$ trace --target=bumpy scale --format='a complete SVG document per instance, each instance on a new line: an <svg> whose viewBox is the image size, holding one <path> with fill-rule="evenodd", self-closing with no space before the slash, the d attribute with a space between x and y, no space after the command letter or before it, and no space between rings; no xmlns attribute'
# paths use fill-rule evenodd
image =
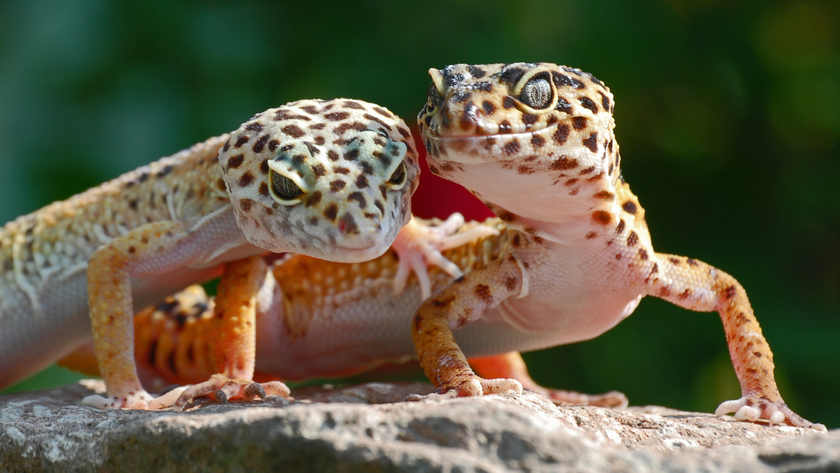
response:
<svg viewBox="0 0 840 473"><path fill-rule="evenodd" d="M330 101L304 100L255 115L232 134L219 136L129 173L86 192L10 222L0 230L0 256L4 276L0 283L0 387L6 386L80 347L93 334L99 366L110 394L107 398L89 398L87 403L101 407L146 408L151 399L138 381L133 356L132 314L135 308L146 306L187 285L220 275L223 263L270 251L300 253L330 260L352 262L370 260L387 250L402 225L410 219L410 198L418 182L417 155L410 132L403 121L384 108L356 100L338 99Z"/></svg>
<svg viewBox="0 0 840 473"><path fill-rule="evenodd" d="M722 319L732 360L744 397L721 404L716 414L735 412L736 419L823 428L802 418L786 406L774 382L772 355L741 285L730 275L692 258L654 252L641 205L621 177L619 148L613 133L613 96L604 84L591 75L576 69L544 63L519 63L502 65L456 65L430 71L433 81L426 104L418 118L432 172L468 188L494 211L513 233L507 252L494 262L463 276L422 304L412 323L413 337L420 361L427 375L445 396L465 396L522 389L515 379L480 379L469 367L463 355L475 356L488 351L531 350L589 339L599 335L630 315L644 295L659 297L693 311L717 311Z"/></svg>

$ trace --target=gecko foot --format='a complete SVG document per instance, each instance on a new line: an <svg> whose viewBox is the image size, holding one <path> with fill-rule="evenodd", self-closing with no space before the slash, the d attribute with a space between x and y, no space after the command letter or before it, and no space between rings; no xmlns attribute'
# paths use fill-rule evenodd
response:
<svg viewBox="0 0 840 473"><path fill-rule="evenodd" d="M229 400L240 398L251 401L257 398L264 399L269 395L275 395L290 399L290 390L285 384L279 381L272 381L264 383L257 383L251 380L232 379L222 374L215 374L207 381L186 388L174 402L173 407L177 410L182 410L185 405L197 397L213 394L219 403L226 404Z"/></svg>
<svg viewBox="0 0 840 473"><path fill-rule="evenodd" d="M454 278L460 277L463 273L457 265L443 256L441 252L451 248L457 247L479 238L498 234L497 230L489 226L479 225L468 230L457 233L459 228L464 225L464 217L459 213L454 213L444 221L435 227L422 225L412 218L401 230L391 247L399 257L399 265L393 281L394 293L398 295L405 289L410 272L415 274L421 287L421 294L424 300L431 295L431 283L428 273L428 267L437 266Z"/></svg>
<svg viewBox="0 0 840 473"><path fill-rule="evenodd" d="M93 407L100 409L124 409L147 410L157 410L171 406L173 402L186 388L181 387L171 390L165 394L157 397L151 395L145 391L135 392L125 396L110 395L106 396L93 395L85 397L82 401L82 405Z"/></svg>
<svg viewBox="0 0 840 473"><path fill-rule="evenodd" d="M414 402L424 400L450 399L458 397L468 397L492 394L515 393L521 393L523 390L521 383L517 380L504 378L490 379L485 379L475 376L454 387L440 387L437 392L424 395L418 395L414 394L406 397L404 400Z"/></svg>
<svg viewBox="0 0 840 473"><path fill-rule="evenodd" d="M827 431L826 427L822 424L811 423L794 412L783 402L772 402L766 399L755 399L744 397L737 400L732 400L721 403L715 412L715 416L723 416L730 413L734 413L735 420L754 422L760 419L766 419L770 425L779 424L784 424L797 427L810 428L820 431Z"/></svg>

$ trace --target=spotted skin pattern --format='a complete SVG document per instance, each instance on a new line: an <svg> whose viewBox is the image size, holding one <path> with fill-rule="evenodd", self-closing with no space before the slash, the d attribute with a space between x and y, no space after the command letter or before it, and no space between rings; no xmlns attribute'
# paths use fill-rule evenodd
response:
<svg viewBox="0 0 840 473"><path fill-rule="evenodd" d="M192 283L209 280L222 274L223 263L271 251L301 253L324 259L349 262L366 261L387 251L402 225L410 219L410 198L418 183L417 153L411 135L403 121L382 107L353 99L303 100L257 114L230 135L222 135L141 168L74 197L19 218L0 229L0 260L3 270L0 293L0 387L6 386L80 347L93 335L99 365L109 396L88 399L86 403L99 407L147 408L151 399L138 380L133 355L132 313Z"/></svg>
<svg viewBox="0 0 840 473"><path fill-rule="evenodd" d="M478 378L469 367L463 355L476 356L471 342L456 341L452 332L471 331L484 334L486 345L494 345L497 352L538 349L597 337L631 314L643 296L652 295L693 311L718 311L723 322L731 357L744 397L721 404L716 414L735 412L736 419L825 429L798 416L785 405L774 380L772 355L751 308L743 287L730 275L696 259L654 252L642 206L621 177L619 148L613 133L614 98L607 87L592 75L576 69L545 63L517 63L488 65L456 65L430 70L433 82L418 118L432 173L465 186L481 199L514 232L509 250L496 261L457 280L422 304L412 323L414 343L424 371L445 397L522 390L517 380Z"/></svg>

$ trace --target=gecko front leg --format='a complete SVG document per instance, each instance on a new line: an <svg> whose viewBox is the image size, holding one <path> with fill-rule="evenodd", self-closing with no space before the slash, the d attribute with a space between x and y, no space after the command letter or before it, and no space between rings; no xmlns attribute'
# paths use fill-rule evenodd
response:
<svg viewBox="0 0 840 473"><path fill-rule="evenodd" d="M781 424L825 430L825 426L809 422L791 410L781 397L774 378L773 355L754 314L744 289L732 276L698 260L672 255L655 253L654 264L646 282L649 288L648 293L690 310L719 313L723 324L732 363L740 383L742 394L740 399L723 402L714 413L719 416L733 412L738 420L755 421L759 419L767 420L771 424Z"/></svg>
<svg viewBox="0 0 840 473"><path fill-rule="evenodd" d="M131 278L146 275L160 275L186 267L191 263L200 260L205 247L204 236L211 236L217 232L201 233L184 222L161 221L141 226L99 248L93 255L88 264L88 292L90 304L91 325L98 364L109 394L107 397L89 396L83 400L83 404L101 408L119 408L146 409L151 407L152 397L143 388L138 378L133 351L133 301L131 289ZM208 277L220 271L216 268L208 268L205 272ZM217 226L210 222L210 228L223 229L226 225ZM231 214L229 219L233 225L233 219Z"/></svg>
<svg viewBox="0 0 840 473"><path fill-rule="evenodd" d="M420 363L426 375L438 389L437 393L426 396L411 396L408 400L417 400L428 397L458 397L509 392L522 392L522 384L514 379L484 379L477 376L470 367L466 358L453 338L452 330L478 319L509 297L520 295L523 285L523 274L515 257L510 255L460 277L422 304L412 320L412 337Z"/></svg>

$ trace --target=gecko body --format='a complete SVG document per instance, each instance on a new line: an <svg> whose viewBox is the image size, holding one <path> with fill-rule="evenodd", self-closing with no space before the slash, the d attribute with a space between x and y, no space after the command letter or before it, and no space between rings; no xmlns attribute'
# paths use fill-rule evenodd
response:
<svg viewBox="0 0 840 473"><path fill-rule="evenodd" d="M109 393L99 407L130 407L150 399L138 381L133 359L131 318L135 310L157 301L183 287L218 276L224 262L271 251L303 253L325 259L351 262L372 259L387 250L402 225L410 219L410 197L417 185L417 155L410 132L401 119L382 107L356 100L302 100L255 115L232 134L219 136L129 173L86 192L10 222L0 230L0 260L4 274L0 281L0 383L4 387L78 348L93 336L100 365Z"/></svg>
<svg viewBox="0 0 840 473"><path fill-rule="evenodd" d="M621 175L619 149L614 134L614 96L604 84L589 73L544 62L479 65L459 64L429 71L433 81L418 119L431 172L467 187L507 225L512 243L497 260L456 280L423 303L412 321L413 339L425 373L439 389L437 396L463 396L522 390L514 379L483 379L474 374L464 357L473 341L453 336L453 332L472 331L483 345L498 351L535 349L594 338L617 324L633 311L645 295L658 297L690 310L720 313L735 370L741 385L742 398L720 404L717 414L735 413L736 418L821 428L800 417L785 405L774 381L772 354L753 313L743 287L730 275L696 259L658 253L653 250L643 208Z"/></svg>

